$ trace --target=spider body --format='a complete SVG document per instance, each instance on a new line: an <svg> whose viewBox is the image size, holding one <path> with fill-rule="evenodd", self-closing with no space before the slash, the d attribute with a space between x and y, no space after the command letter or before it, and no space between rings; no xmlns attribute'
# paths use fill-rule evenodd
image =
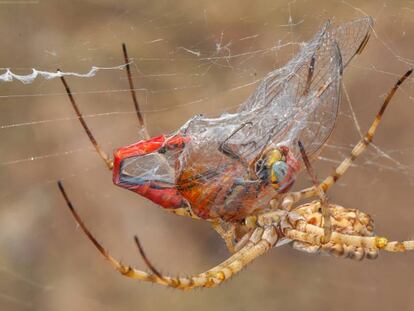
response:
<svg viewBox="0 0 414 311"><path fill-rule="evenodd" d="M357 209L346 208L336 204L329 204L330 218L331 227L333 231L341 234L364 237L370 237L374 236L374 222L371 216ZM351 245L346 245L339 243L329 243L318 245L313 245L309 243L298 241L294 241L292 245L295 249L311 253L325 253L336 256L360 260L365 257L369 259L375 259L378 255L378 249L361 246L355 247ZM324 219L321 210L321 203L317 200L310 203L303 204L294 210L307 224L321 228L324 228Z"/></svg>

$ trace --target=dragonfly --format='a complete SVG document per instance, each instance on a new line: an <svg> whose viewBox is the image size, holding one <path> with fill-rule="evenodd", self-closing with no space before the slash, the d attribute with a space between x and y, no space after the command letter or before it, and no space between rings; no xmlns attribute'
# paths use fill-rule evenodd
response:
<svg viewBox="0 0 414 311"><path fill-rule="evenodd" d="M169 210L185 209L189 215L211 221L240 222L248 216L267 209L270 201L275 195L289 191L301 169L300 154L296 144L300 140L311 157L317 154L331 134L337 117L340 95L340 84L343 70L356 55L361 53L368 41L372 22L371 18L367 17L334 27L327 21L311 40L303 45L299 53L284 66L270 72L236 113L227 113L215 118L210 118L198 115L188 121L177 131L169 135L163 135L118 149L114 154L114 169L113 180L116 185L130 190Z"/></svg>

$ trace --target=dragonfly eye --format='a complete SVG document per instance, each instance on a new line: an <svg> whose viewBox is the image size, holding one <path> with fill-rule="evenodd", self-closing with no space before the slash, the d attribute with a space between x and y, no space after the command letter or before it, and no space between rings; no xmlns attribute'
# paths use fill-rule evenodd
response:
<svg viewBox="0 0 414 311"><path fill-rule="evenodd" d="M261 180L271 184L274 189L279 192L285 192L293 185L295 178L296 173L299 169L297 162L287 147L280 147L269 150L261 160L257 161L256 166L256 174Z"/></svg>
<svg viewBox="0 0 414 311"><path fill-rule="evenodd" d="M271 172L271 181L273 186L277 189L279 189L282 183L286 177L288 173L289 168L287 163L283 161L277 161L272 165Z"/></svg>

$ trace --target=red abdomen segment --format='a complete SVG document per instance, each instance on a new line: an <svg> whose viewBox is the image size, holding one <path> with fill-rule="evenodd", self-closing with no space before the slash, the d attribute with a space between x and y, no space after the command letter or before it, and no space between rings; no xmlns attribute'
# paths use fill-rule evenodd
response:
<svg viewBox="0 0 414 311"><path fill-rule="evenodd" d="M189 170L184 169L176 182L181 194L189 203L193 212L199 217L203 219L222 219L226 221L235 222L239 221L259 210L264 208L275 192L270 187L266 187L261 183L240 182L239 176L243 176L241 168L236 165L223 170L217 169L217 175L214 177L214 172L206 171L199 167L193 166Z"/></svg>
<svg viewBox="0 0 414 311"><path fill-rule="evenodd" d="M169 209L179 208L187 205L186 201L177 190L175 186L175 177L174 166L169 167L168 159L163 155L168 152L179 153L189 139L178 135L167 138L163 135L151 139L138 142L129 146L120 148L114 152L114 157L113 180L114 184L132 191L145 197L157 204ZM151 168L162 168L163 166L170 171L170 175L163 174L161 177L156 174L150 174Z"/></svg>

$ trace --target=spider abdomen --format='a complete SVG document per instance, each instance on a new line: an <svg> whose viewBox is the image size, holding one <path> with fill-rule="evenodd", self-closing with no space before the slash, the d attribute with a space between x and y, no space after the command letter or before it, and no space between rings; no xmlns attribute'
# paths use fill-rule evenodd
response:
<svg viewBox="0 0 414 311"><path fill-rule="evenodd" d="M374 236L374 224L371 216L356 209L347 208L334 204L329 204L331 220L332 231L348 235L366 237ZM305 242L295 241L292 246L298 250L310 253L324 253L339 257L361 260L364 258L373 259L377 258L378 254L378 249L366 248L343 244L330 242L322 245L311 245ZM321 205L319 201L315 201L303 205L294 211L301 215L305 220L309 224L323 228L324 224L321 212Z"/></svg>

